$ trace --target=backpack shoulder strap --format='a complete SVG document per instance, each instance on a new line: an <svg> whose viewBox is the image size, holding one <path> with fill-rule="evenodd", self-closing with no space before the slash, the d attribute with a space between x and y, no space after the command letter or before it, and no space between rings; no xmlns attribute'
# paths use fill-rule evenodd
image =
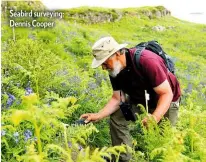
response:
<svg viewBox="0 0 206 162"><path fill-rule="evenodd" d="M140 46L136 46L136 50L134 54L134 58L132 59L134 59L134 63L137 68L140 68L140 57L142 52L145 48L145 44L144 44Z"/></svg>

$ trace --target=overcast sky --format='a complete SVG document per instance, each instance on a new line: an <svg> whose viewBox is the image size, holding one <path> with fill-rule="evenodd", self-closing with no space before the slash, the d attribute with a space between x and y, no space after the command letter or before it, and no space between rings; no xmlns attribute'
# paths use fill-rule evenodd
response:
<svg viewBox="0 0 206 162"><path fill-rule="evenodd" d="M65 9L82 6L91 6L91 7L95 6L111 8L117 8L134 7L149 6L162 5L164 6L172 12L172 15L178 18L198 23L202 23L206 24L206 2L203 1L205 0L140 0L142 1L134 0L83 0L71 0L73 1L67 0L42 0L45 5L50 9Z"/></svg>

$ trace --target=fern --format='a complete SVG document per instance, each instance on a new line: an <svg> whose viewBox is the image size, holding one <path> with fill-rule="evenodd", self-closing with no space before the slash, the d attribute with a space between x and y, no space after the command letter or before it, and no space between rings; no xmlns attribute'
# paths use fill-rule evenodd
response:
<svg viewBox="0 0 206 162"><path fill-rule="evenodd" d="M71 155L71 150L66 151L65 149L57 145L52 144L48 144L45 148L45 151L48 155L49 151L50 153L52 149L54 152L58 152L62 157L63 158L67 161L65 162L73 162Z"/></svg>
<svg viewBox="0 0 206 162"><path fill-rule="evenodd" d="M67 130L67 137L68 139L72 139L73 144L74 143L78 142L84 145L86 145L86 141L91 134L93 133L97 133L99 132L94 125L88 124L90 125L68 125Z"/></svg>
<svg viewBox="0 0 206 162"><path fill-rule="evenodd" d="M118 160L120 153L125 153L126 151L125 146L114 146L116 147L111 147L107 148L105 147L100 150L98 149L100 148L96 148L92 153L90 153L91 151L89 147L88 146L85 150L81 150L78 156L76 161L79 162L89 161L94 162L104 162L106 161L102 158L105 157L109 157L107 158L111 159L111 154L115 155L117 160Z"/></svg>
<svg viewBox="0 0 206 162"><path fill-rule="evenodd" d="M12 86L11 89L11 91L16 97L21 98L25 95L25 90L16 86Z"/></svg>
<svg viewBox="0 0 206 162"><path fill-rule="evenodd" d="M48 162L48 160L46 160L46 156L43 152L40 156L38 153L35 148L35 146L34 142L32 143L28 146L27 146L26 150L26 154L25 154L22 156L17 156L17 160L20 161L28 161L43 162Z"/></svg>

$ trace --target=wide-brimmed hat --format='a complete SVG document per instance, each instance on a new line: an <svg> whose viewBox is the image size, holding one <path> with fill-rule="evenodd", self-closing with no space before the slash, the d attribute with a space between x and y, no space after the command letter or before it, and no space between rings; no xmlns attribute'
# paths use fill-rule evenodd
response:
<svg viewBox="0 0 206 162"><path fill-rule="evenodd" d="M121 49L127 46L129 44L118 44L113 37L105 37L100 39L96 42L95 43L92 48L94 58L92 64L92 68L96 68L106 61L106 60L116 52Z"/></svg>

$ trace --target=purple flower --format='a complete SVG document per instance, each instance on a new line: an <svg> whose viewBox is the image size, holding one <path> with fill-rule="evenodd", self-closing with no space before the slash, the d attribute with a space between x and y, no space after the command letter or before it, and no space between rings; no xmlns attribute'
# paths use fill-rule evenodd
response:
<svg viewBox="0 0 206 162"><path fill-rule="evenodd" d="M80 151L84 148L80 145L79 144L79 149L78 147L79 151Z"/></svg>
<svg viewBox="0 0 206 162"><path fill-rule="evenodd" d="M33 92L32 88L28 87L24 90L26 90L25 95L26 96L30 95L32 92L33 94Z"/></svg>
<svg viewBox="0 0 206 162"><path fill-rule="evenodd" d="M69 81L73 83L78 84L82 81L81 80L78 76L74 76L70 78L69 77Z"/></svg>
<svg viewBox="0 0 206 162"><path fill-rule="evenodd" d="M89 89L96 89L97 88L97 84L93 82L89 82L88 85Z"/></svg>
<svg viewBox="0 0 206 162"><path fill-rule="evenodd" d="M24 137L26 142L27 141L31 138L32 134L33 133L29 130L26 130L24 133Z"/></svg>
<svg viewBox="0 0 206 162"><path fill-rule="evenodd" d="M8 93L9 98L12 98L10 99L15 100L15 97L13 95L9 94Z"/></svg>
<svg viewBox="0 0 206 162"><path fill-rule="evenodd" d="M11 106L15 100L16 99L13 95L9 94L8 95L9 97L7 101L6 106L7 108Z"/></svg>
<svg viewBox="0 0 206 162"><path fill-rule="evenodd" d="M62 76L69 74L68 73L68 71L66 70L61 70L56 73L59 77L59 75Z"/></svg>

